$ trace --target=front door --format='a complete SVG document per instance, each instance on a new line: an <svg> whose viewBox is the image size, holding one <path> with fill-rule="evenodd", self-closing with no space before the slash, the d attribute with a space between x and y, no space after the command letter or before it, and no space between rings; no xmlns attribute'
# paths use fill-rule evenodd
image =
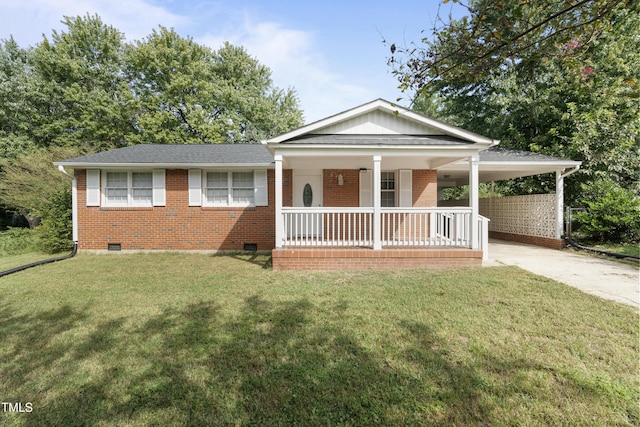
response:
<svg viewBox="0 0 640 427"><path fill-rule="evenodd" d="M323 181L322 170L314 171L312 170L294 171L293 176L293 207L318 208L322 207L323 201ZM312 211L298 216L290 231L296 236L305 237L321 237L323 228L323 213Z"/></svg>

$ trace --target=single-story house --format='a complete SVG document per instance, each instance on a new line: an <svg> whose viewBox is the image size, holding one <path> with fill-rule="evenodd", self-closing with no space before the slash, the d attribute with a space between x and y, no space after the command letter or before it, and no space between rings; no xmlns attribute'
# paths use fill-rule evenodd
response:
<svg viewBox="0 0 640 427"><path fill-rule="evenodd" d="M396 268L401 267L480 264L486 255L489 235L547 245L559 245L563 224L563 178L579 168L580 162L498 148L497 141L424 116L383 100L379 99L256 144L136 145L54 163L64 173L73 168L73 219L73 238L80 251L271 251L274 269ZM502 207L500 198L485 203L477 197L480 182L552 172L556 173L556 194L537 201L511 200ZM442 188L469 184L469 200L458 207L439 201ZM501 229L491 230L493 218Z"/></svg>

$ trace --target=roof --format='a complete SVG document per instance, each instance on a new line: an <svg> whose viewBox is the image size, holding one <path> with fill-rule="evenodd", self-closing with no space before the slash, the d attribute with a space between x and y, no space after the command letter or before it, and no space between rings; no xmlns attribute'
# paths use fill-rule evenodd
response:
<svg viewBox="0 0 640 427"><path fill-rule="evenodd" d="M480 162L560 162L571 162L573 161L550 156L532 152L511 149L495 146L479 153Z"/></svg>
<svg viewBox="0 0 640 427"><path fill-rule="evenodd" d="M456 137L445 135L412 135L390 134L306 134L281 142L281 144L299 143L310 144L334 144L359 145L410 145L431 146L454 145L465 145L470 142Z"/></svg>
<svg viewBox="0 0 640 427"><path fill-rule="evenodd" d="M479 182L486 182L555 172L580 168L581 162L554 157L531 152L515 150L499 147L493 147L479 153ZM469 184L469 169L468 160L464 160L438 167L438 173L439 185L446 186Z"/></svg>
<svg viewBox="0 0 640 427"><path fill-rule="evenodd" d="M114 167L121 166L156 167L186 165L190 167L199 166L270 166L274 160L264 145L260 144L141 144L56 162L55 165L60 165L68 167Z"/></svg>

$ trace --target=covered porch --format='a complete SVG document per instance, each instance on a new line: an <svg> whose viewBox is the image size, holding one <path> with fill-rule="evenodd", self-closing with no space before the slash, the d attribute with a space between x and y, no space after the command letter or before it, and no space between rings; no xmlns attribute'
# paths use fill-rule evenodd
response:
<svg viewBox="0 0 640 427"><path fill-rule="evenodd" d="M272 253L274 268L293 269L394 268L402 267L480 265L488 256L489 218L480 215L479 184L483 181L555 171L557 188L554 236L561 232L562 192L564 177L576 170L580 163L538 157L532 158L491 150L498 145L498 141L434 120L380 99L264 141L274 159L275 248ZM438 189L468 183L470 197L460 205L444 207L438 204Z"/></svg>
<svg viewBox="0 0 640 427"><path fill-rule="evenodd" d="M479 265L488 255L488 219L479 215L479 199L474 191L466 207L437 207L437 167L462 160L467 160L469 182L478 182L478 153L471 150L442 150L436 153L422 150L402 150L378 147L346 150L339 148L325 149L321 156L317 151L295 150L277 150L275 154L275 205L276 239L273 260L275 269L302 269L389 268L435 266Z"/></svg>

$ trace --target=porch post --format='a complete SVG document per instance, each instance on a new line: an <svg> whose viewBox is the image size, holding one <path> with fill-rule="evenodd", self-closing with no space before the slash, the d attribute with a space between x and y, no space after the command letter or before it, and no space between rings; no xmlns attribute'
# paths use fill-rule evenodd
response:
<svg viewBox="0 0 640 427"><path fill-rule="evenodd" d="M373 155L373 185L372 196L374 209L373 224L373 250L382 250L381 233L381 155Z"/></svg>
<svg viewBox="0 0 640 427"><path fill-rule="evenodd" d="M479 228L478 224L479 208L479 170L478 166L479 162L479 153L474 153L469 159L469 202L471 209L470 228L469 226L471 245L471 249L478 249L479 245L479 239L478 232Z"/></svg>
<svg viewBox="0 0 640 427"><path fill-rule="evenodd" d="M564 178L562 170L557 170L556 173L556 239L561 239L564 232L564 223L563 219L564 207Z"/></svg>
<svg viewBox="0 0 640 427"><path fill-rule="evenodd" d="M282 154L275 154L274 158L275 162L275 236L276 240L275 245L276 249L282 248L284 235L283 234L284 228L282 214L282 202L283 198L282 193L283 181L282 158Z"/></svg>

